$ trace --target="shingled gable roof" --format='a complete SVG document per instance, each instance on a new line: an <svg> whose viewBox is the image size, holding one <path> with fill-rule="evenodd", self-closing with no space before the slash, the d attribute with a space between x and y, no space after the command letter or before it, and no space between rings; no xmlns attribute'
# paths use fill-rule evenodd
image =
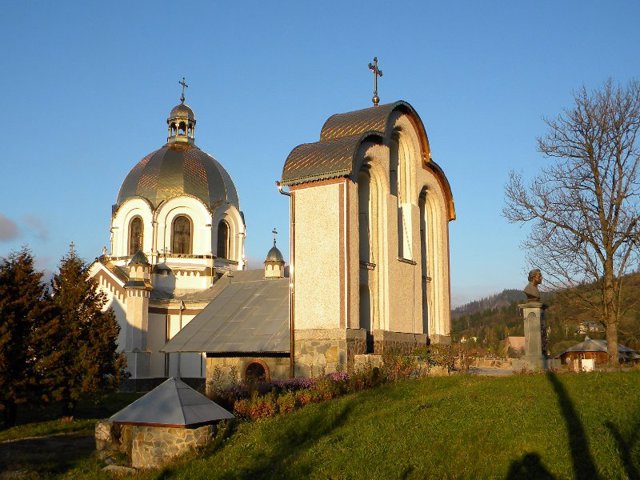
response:
<svg viewBox="0 0 640 480"><path fill-rule="evenodd" d="M426 157L430 151L427 136L421 119L411 105L403 101L397 102L331 116L325 123L321 130L320 141L301 145L294 148L286 159L283 170L281 183L286 186L293 186L310 182L340 177L354 177L358 168L356 164L358 150L365 141L373 141L377 143L384 143L386 139L390 139L393 132L393 125L390 120L393 113L399 111L408 114L421 132L422 147ZM448 181L441 168L430 158L424 158L425 166L432 170L442 186L448 201L450 220L455 218L452 193Z"/></svg>
<svg viewBox="0 0 640 480"><path fill-rule="evenodd" d="M179 379L171 377L157 387L112 416L108 419L113 422L138 425L147 425L171 427L183 427L198 426L212 423L219 420L235 418L232 414L186 384Z"/></svg>

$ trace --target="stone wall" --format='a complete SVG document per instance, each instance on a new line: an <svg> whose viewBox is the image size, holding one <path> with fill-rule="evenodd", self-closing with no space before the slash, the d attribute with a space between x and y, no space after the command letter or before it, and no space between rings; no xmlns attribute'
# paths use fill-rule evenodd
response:
<svg viewBox="0 0 640 480"><path fill-rule="evenodd" d="M373 330L373 337L374 353L379 355L390 354L412 354L417 347L426 347L428 335L424 334L418 334L394 332L379 330Z"/></svg>
<svg viewBox="0 0 640 480"><path fill-rule="evenodd" d="M115 424L108 421L99 421L95 427L96 448L99 459L112 463L125 463L135 468L157 468L162 466L188 451L206 446L212 436L214 426L208 425L197 428L181 428Z"/></svg>
<svg viewBox="0 0 640 480"><path fill-rule="evenodd" d="M313 377L341 370L351 371L354 363L354 355L366 353L366 331L362 329L316 329L312 330L296 330L295 337L295 377Z"/></svg>
<svg viewBox="0 0 640 480"><path fill-rule="evenodd" d="M225 387L231 385L233 381L238 382L245 380L245 373L248 365L255 362L262 364L268 372L268 380L274 379L284 379L289 378L290 361L288 357L207 357L206 362L206 395L210 396L215 388Z"/></svg>
<svg viewBox="0 0 640 480"><path fill-rule="evenodd" d="M131 465L135 468L156 468L165 464L191 450L206 446L211 437L212 428L209 424L198 428L183 428L140 426L133 426L131 457Z"/></svg>

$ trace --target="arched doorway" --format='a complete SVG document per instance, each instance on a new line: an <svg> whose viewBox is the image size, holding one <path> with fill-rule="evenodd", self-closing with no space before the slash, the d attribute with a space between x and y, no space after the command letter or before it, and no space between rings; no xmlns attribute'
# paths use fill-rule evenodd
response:
<svg viewBox="0 0 640 480"><path fill-rule="evenodd" d="M247 383L258 382L264 382L269 381L270 376L268 366L262 362L257 361L253 361L246 366L245 375L245 380Z"/></svg>

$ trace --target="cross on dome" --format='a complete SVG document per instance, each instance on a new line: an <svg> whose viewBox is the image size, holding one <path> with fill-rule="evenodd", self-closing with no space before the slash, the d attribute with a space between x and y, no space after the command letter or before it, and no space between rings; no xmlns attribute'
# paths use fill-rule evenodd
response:
<svg viewBox="0 0 640 480"><path fill-rule="evenodd" d="M368 68L373 72L374 76L374 94L372 98L372 103L373 101L374 106L378 106L380 99L378 95L378 77L383 77L383 72L379 69L378 65L378 61L377 57L374 57L373 62L368 64Z"/></svg>
<svg viewBox="0 0 640 480"><path fill-rule="evenodd" d="M188 88L189 85L186 83L185 78L186 77L182 77L182 80L178 82L182 87L182 91L180 99L182 104L185 100L185 88Z"/></svg>

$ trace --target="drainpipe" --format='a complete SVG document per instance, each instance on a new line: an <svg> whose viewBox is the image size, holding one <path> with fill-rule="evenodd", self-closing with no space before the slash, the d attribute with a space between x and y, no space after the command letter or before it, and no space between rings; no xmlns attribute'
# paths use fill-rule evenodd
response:
<svg viewBox="0 0 640 480"><path fill-rule="evenodd" d="M180 327L179 331L181 331L183 327L183 311L186 308L184 303L181 299L179 307L179 327ZM177 373L177 377L181 379L181 357L182 353L178 353Z"/></svg>
<svg viewBox="0 0 640 480"><path fill-rule="evenodd" d="M290 205L290 267L289 300L289 307L290 347L289 378L295 378L295 333L294 310L294 247L295 214L294 210L292 194L283 190L284 187L280 181L276 181L275 184L280 194L290 197L289 207Z"/></svg>

